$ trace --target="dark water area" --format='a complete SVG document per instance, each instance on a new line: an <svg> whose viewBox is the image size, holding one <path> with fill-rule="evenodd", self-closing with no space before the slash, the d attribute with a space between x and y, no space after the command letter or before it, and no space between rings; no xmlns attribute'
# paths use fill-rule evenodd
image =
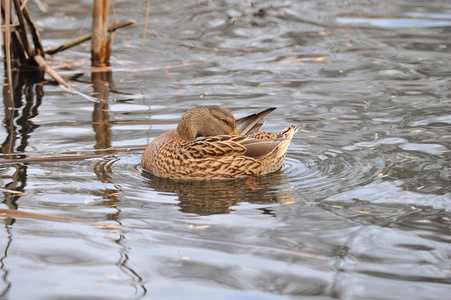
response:
<svg viewBox="0 0 451 300"><path fill-rule="evenodd" d="M80 92L108 99L108 103L95 103L46 83L47 75L24 72L14 74L15 109L11 110L6 86L3 90L0 112L2 120L0 168L1 208L79 221L58 221L45 217L22 218L11 215L1 215L0 246L0 299L447 299L451 298L451 2L442 1L152 1L146 44L141 46L146 6L145 1L114 1L118 20L134 19L138 24L117 30L109 72L91 72L89 42L47 58L50 64ZM276 105L277 109L268 116L265 131L277 132L295 123L299 126L281 171L263 177L223 182L175 182L142 176L140 161L143 148L159 134L175 128L180 116L191 107L205 104L226 106L237 118ZM91 1L51 1L44 12L32 1L27 4L40 29L45 49L58 45L90 30ZM110 153L81 160L41 159L37 158ZM6 159L37 159L10 164Z"/></svg>

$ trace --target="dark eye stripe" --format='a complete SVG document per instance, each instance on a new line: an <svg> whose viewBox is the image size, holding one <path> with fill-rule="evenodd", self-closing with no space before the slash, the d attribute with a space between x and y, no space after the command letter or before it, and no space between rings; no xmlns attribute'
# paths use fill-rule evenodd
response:
<svg viewBox="0 0 451 300"><path fill-rule="evenodd" d="M221 116L213 115L215 118L223 122L227 125L232 128L233 127L230 121L224 118L219 117Z"/></svg>

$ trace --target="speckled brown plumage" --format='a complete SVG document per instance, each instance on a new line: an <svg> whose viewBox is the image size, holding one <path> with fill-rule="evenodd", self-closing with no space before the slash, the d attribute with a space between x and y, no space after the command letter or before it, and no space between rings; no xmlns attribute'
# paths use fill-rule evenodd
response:
<svg viewBox="0 0 451 300"><path fill-rule="evenodd" d="M273 108L236 120L228 110L219 106L202 106L191 109L184 114L176 130L167 132L158 137L149 144L144 152L142 159L142 168L159 177L175 179L200 180L213 179L229 179L261 175L277 171L281 166L285 157L289 143L297 129L295 124L278 134L259 131L264 122L263 117L275 109Z"/></svg>

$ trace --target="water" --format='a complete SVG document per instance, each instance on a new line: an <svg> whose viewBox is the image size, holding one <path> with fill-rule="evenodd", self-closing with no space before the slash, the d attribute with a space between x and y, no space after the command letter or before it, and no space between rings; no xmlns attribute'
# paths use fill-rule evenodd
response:
<svg viewBox="0 0 451 300"><path fill-rule="evenodd" d="M126 299L448 299L451 292L451 164L450 151L451 97L450 48L451 4L447 1L414 2L370 1L187 1L183 2L153 1L146 46L140 46L146 6L139 1L114 2L119 20L133 18L138 24L117 31L110 73L89 72L89 43L55 55L49 62L75 87L84 93L107 96L109 104L95 104L50 85L42 85L43 78L24 72L16 80L16 111L11 111L4 91L1 111L4 127L1 138L3 159L57 158L0 165L0 182L2 201L0 208L46 215L26 218L9 214L1 218L0 292L5 299L60 299L71 298ZM276 132L292 124L300 125L282 169L273 175L231 182L181 183L142 177L139 154L154 137L175 127L182 113L191 107L204 104L224 105L238 117L277 105L278 109L269 115L264 130ZM35 3L27 3L40 29L45 47L55 46L85 32L90 28L90 2L67 1L62 5L50 0L48 12L40 12ZM63 160L57 157L68 155L118 154L79 160ZM51 217L76 219L71 221L54 221Z"/></svg>

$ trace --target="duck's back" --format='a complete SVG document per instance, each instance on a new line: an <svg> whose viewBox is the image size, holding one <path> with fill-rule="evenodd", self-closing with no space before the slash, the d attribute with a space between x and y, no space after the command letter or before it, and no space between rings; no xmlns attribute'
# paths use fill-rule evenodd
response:
<svg viewBox="0 0 451 300"><path fill-rule="evenodd" d="M257 160L244 157L227 156L216 158L195 158L186 147L191 142L185 142L180 139L175 131L171 131L161 135L155 139L148 145L143 154L141 164L144 169L156 176L164 178L192 180L219 179L230 179L255 175L261 163Z"/></svg>

